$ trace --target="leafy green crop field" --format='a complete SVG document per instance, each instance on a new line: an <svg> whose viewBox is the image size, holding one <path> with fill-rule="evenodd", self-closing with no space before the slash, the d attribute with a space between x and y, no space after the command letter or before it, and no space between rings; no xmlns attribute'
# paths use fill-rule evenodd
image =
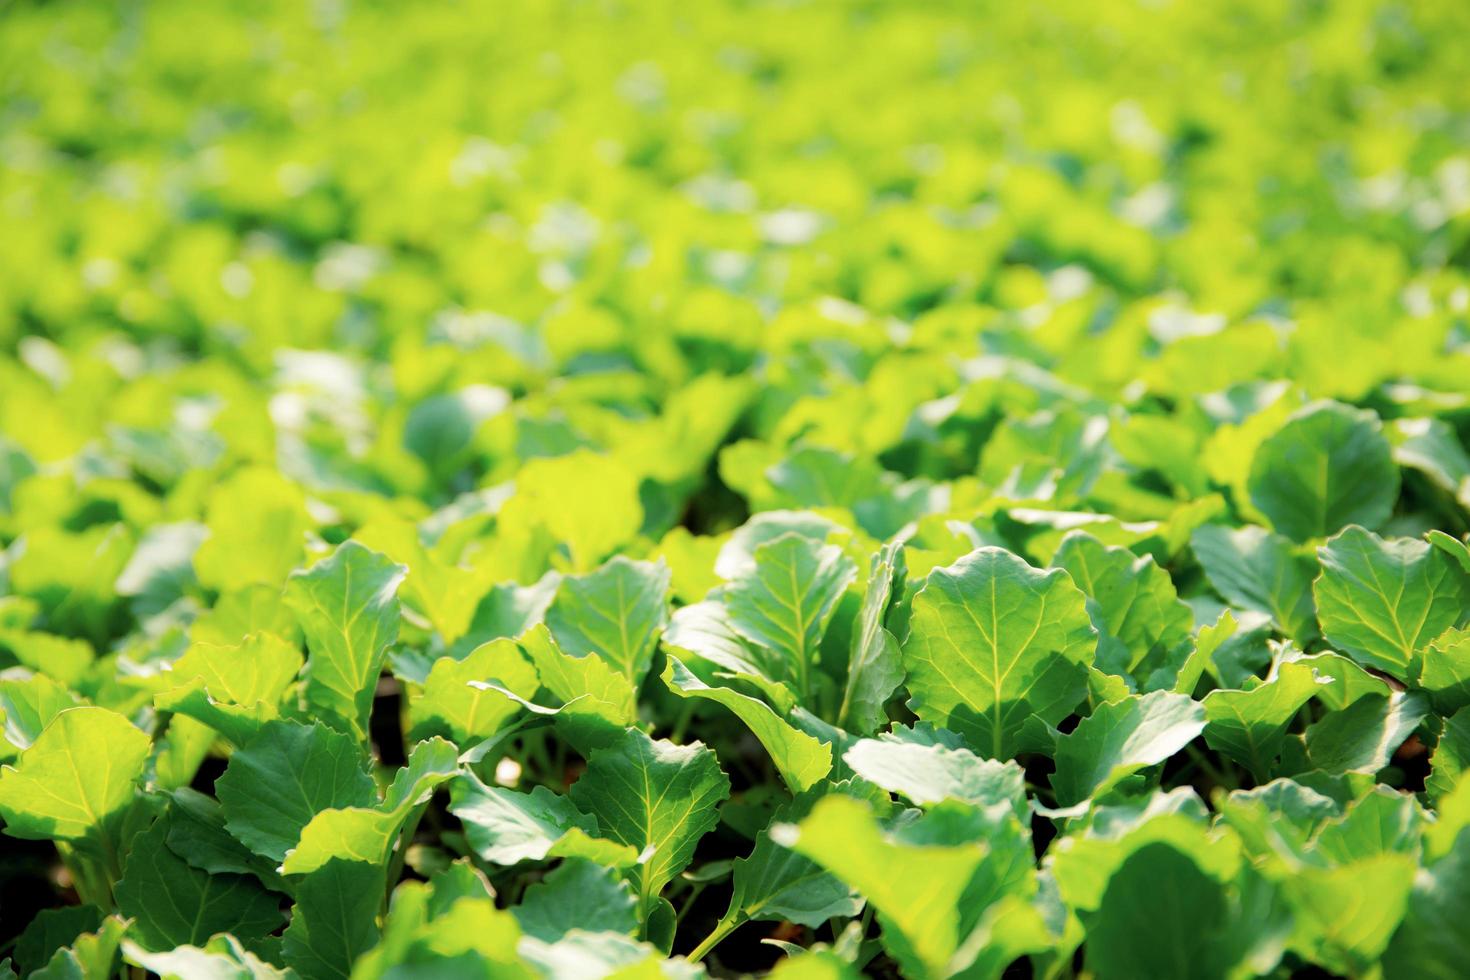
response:
<svg viewBox="0 0 1470 980"><path fill-rule="evenodd" d="M500 0L496 2L12 0L0 12L0 977L359 980L715 977L1104 980L1465 977L1470 964L1470 8L1463 0L1058 0L1044 4L877 0Z"/></svg>

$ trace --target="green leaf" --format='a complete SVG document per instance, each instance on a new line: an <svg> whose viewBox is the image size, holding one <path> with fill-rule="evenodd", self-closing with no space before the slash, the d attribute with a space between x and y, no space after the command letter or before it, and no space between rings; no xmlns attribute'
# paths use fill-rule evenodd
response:
<svg viewBox="0 0 1470 980"><path fill-rule="evenodd" d="M520 645L535 666L541 685L565 706L569 722L575 719L578 736L585 745L599 745L616 738L623 728L637 722L637 693L625 676L597 656L572 657L561 650L545 625L538 625L522 637Z"/></svg>
<svg viewBox="0 0 1470 980"><path fill-rule="evenodd" d="M546 623L562 650L575 658L594 654L603 659L636 688L648 673L659 635L668 621L669 567L663 563L634 562L620 555L588 575L564 577L546 614Z"/></svg>
<svg viewBox="0 0 1470 980"><path fill-rule="evenodd" d="M170 668L169 675L180 681L201 680L211 698L247 706L260 702L274 706L303 667L303 659L298 648L272 633L260 632L245 637L238 645L219 645L195 642Z"/></svg>
<svg viewBox="0 0 1470 980"><path fill-rule="evenodd" d="M603 834L647 857L631 872L640 900L640 913L645 919L661 889L690 863L696 843L718 823L717 806L729 796L730 784L711 751L698 742L685 746L654 740L635 729L627 731L617 743L593 753L584 774L573 785L568 796L581 811L594 815Z"/></svg>
<svg viewBox="0 0 1470 980"><path fill-rule="evenodd" d="M1265 682L1247 690L1216 690L1209 693L1202 701L1207 722L1204 731L1205 739L1210 748L1225 755L1249 769L1258 783L1266 781L1282 748L1288 726L1304 704L1313 697L1323 683L1308 666L1298 663L1281 663Z"/></svg>
<svg viewBox="0 0 1470 980"><path fill-rule="evenodd" d="M1470 459L1453 426L1439 419L1425 418L1398 418L1391 423L1387 433L1391 442L1394 461L1400 466L1416 470L1424 474L1435 487L1453 499L1462 494L1462 488L1470 477Z"/></svg>
<svg viewBox="0 0 1470 980"><path fill-rule="evenodd" d="M1254 611L1270 616L1280 630L1300 643L1306 644L1317 636L1316 614L1311 584L1318 571L1313 555L1302 551L1288 539L1255 526L1233 528L1212 524L1196 528L1191 537L1191 547L1213 589L1238 609Z"/></svg>
<svg viewBox="0 0 1470 980"><path fill-rule="evenodd" d="M515 478L515 494L505 505L500 514L501 524L513 527L541 527L568 547L575 570L589 570L616 548L632 540L640 530L645 516L638 492L638 480L630 468L612 457L587 450L579 450L559 457L530 459L521 467Z"/></svg>
<svg viewBox="0 0 1470 980"><path fill-rule="evenodd" d="M569 799L538 785L527 793L484 784L471 773L462 773L450 783L451 801L448 810L462 821L467 841L481 859L494 864L512 865L522 861L545 859L553 847L575 829L596 837L598 822L577 809Z"/></svg>
<svg viewBox="0 0 1470 980"><path fill-rule="evenodd" d="M180 714L211 728L239 746L249 741L264 723L280 716L280 701L304 664L298 648L272 633L260 632L247 635L242 642L230 645L195 642L167 673L178 685L155 696L155 704L159 709Z"/></svg>
<svg viewBox="0 0 1470 980"><path fill-rule="evenodd" d="M283 720L268 723L252 741L232 755L227 769L214 785L231 834L255 852L278 862L297 844L302 830L318 812L326 809L372 805L378 801L374 783L366 768L366 758L353 738L321 724L306 725Z"/></svg>
<svg viewBox="0 0 1470 980"><path fill-rule="evenodd" d="M1086 962L1100 980L1126 980L1143 977L1160 980L1191 980L1224 977L1240 951L1229 946L1227 898L1220 883L1200 869L1190 857L1166 843L1151 843L1131 853L1112 874L1097 913L1087 922Z"/></svg>
<svg viewBox="0 0 1470 980"><path fill-rule="evenodd" d="M689 655L681 658L690 662L703 661L718 671L721 677L742 682L756 688L781 713L789 713L796 704L794 692L778 679L785 674L784 666L774 652L746 644L731 624L729 611L722 601L708 600L677 609L662 639L665 648Z"/></svg>
<svg viewBox="0 0 1470 980"><path fill-rule="evenodd" d="M1095 627L1103 638L1098 665L1113 673L1147 675L1147 669L1171 660L1171 652L1189 644L1194 624L1192 610L1179 599L1169 575L1150 556L1138 557L1124 547L1108 547L1085 532L1075 531L1065 537L1051 564L1067 571L1076 587L1089 597L1088 609ZM1122 646L1122 654L1116 663L1103 663L1103 650L1115 641Z"/></svg>
<svg viewBox="0 0 1470 980"><path fill-rule="evenodd" d="M1275 530L1297 542L1331 536L1352 523L1375 529L1387 521L1398 498L1400 479L1378 417L1372 411L1358 410L1336 402L1315 402L1296 412L1255 451L1248 484L1251 503L1269 518Z"/></svg>
<svg viewBox="0 0 1470 980"><path fill-rule="evenodd" d="M223 809L215 799L186 787L180 787L171 792L167 844L175 853L185 857L191 866L207 872L255 875L267 888L286 891L286 883L276 871L275 862L254 853L229 833Z"/></svg>
<svg viewBox="0 0 1470 980"><path fill-rule="evenodd" d="M1439 551L1422 541L1411 539L1385 540L1359 527L1349 527L1318 550L1323 572L1314 587L1324 637L1332 644L1367 666L1382 670L1402 681L1410 678L1415 660L1427 644L1455 623L1469 599L1466 576Z"/></svg>
<svg viewBox="0 0 1470 980"><path fill-rule="evenodd" d="M1429 693L1436 710L1442 714L1450 714L1470 705L1470 629L1450 628L1434 639L1423 649L1415 684Z"/></svg>
<svg viewBox="0 0 1470 980"><path fill-rule="evenodd" d="M43 967L57 951L72 944L81 934L96 931L102 926L104 913L93 905L73 905L40 910L18 937L13 948L15 966L25 974Z"/></svg>
<svg viewBox="0 0 1470 980"><path fill-rule="evenodd" d="M797 729L780 717L766 703L727 688L708 686L685 667L677 658L669 656L661 679L669 690L680 697L705 699L722 705L740 718L766 749L781 776L793 793L802 793L823 779L832 768L832 751L830 746Z"/></svg>
<svg viewBox="0 0 1470 980"><path fill-rule="evenodd" d="M1431 758L1431 773L1426 782L1426 791L1431 799L1437 800L1450 792L1460 781L1465 772L1470 769L1470 707L1460 709L1446 720Z"/></svg>
<svg viewBox="0 0 1470 980"><path fill-rule="evenodd" d="M1015 762L981 758L963 747L924 739L912 730L897 728L874 739L860 739L844 752L843 759L858 776L888 791L898 793L917 805L923 806L952 799L983 806L1007 804L1021 816L1026 815L1025 772Z"/></svg>
<svg viewBox="0 0 1470 980"><path fill-rule="evenodd" d="M946 567L933 570L913 601L910 635L903 648L913 711L922 719L961 733L981 752L995 759L1011 758L1020 746L1022 728L1033 715L1054 726L1073 710L1085 695L1087 670L1098 641L1082 595L1063 570L1039 571L1004 549L984 547Z"/></svg>
<svg viewBox="0 0 1470 980"><path fill-rule="evenodd" d="M951 963L989 906L1011 895L1025 896L1035 887L1028 844L1011 814L999 825L981 811L956 803L944 804L898 830L887 832L880 828L869 805L838 794L821 799L800 824L779 824L772 829L772 839L813 860L856 889L878 911L885 943L909 977L944 978L965 969L967 962Z"/></svg>
<svg viewBox="0 0 1470 980"><path fill-rule="evenodd" d="M434 789L459 771L458 752L454 745L441 739L435 738L418 743L412 750L406 767L400 769L381 803L374 807L359 806L321 810L302 828L299 841L285 856L281 868L282 874L309 874L337 858L382 865L387 863L393 846L413 809L427 802Z"/></svg>
<svg viewBox="0 0 1470 980"><path fill-rule="evenodd" d="M115 915L106 918L97 930L82 934L72 944L57 951L43 968L29 974L28 980L109 980L113 975L120 943L127 927L125 920Z"/></svg>
<svg viewBox="0 0 1470 980"><path fill-rule="evenodd" d="M134 799L134 788L145 767L150 748L150 739L119 714L103 708L86 706L60 711L21 756L17 766L0 768L0 811L8 835L25 839L77 841L90 838L108 846L114 821Z"/></svg>
<svg viewBox="0 0 1470 980"><path fill-rule="evenodd" d="M381 866L339 860L333 861L303 878L297 886L291 921L283 936L282 951L286 964L304 980L335 980L349 977L356 960L377 942L380 932L377 920L385 889L384 870Z"/></svg>
<svg viewBox="0 0 1470 980"><path fill-rule="evenodd" d="M297 486L270 469L255 467L240 470L212 490L204 519L210 533L194 553L193 562L200 584L224 593L257 583L278 588L300 561L305 549L306 533L311 527L304 496Z"/></svg>
<svg viewBox="0 0 1470 980"><path fill-rule="evenodd" d="M1281 885L1297 924L1290 944L1306 958L1342 975L1362 975L1383 953L1404 916L1415 875L1415 859L1403 854L1384 854L1347 865L1326 869L1308 868L1285 880Z"/></svg>
<svg viewBox="0 0 1470 980"><path fill-rule="evenodd" d="M149 829L132 840L122 879L114 886L119 911L133 921L128 933L144 947L160 951L183 945L200 945L216 933L228 932L247 939L263 938L281 923L280 897L264 890L254 878L235 874L214 874L194 868L170 849L167 843L173 819L166 811Z"/></svg>
<svg viewBox="0 0 1470 980"><path fill-rule="evenodd" d="M527 699L534 697L540 685L536 671L513 640L497 639L481 645L462 660L442 657L435 661L420 691L409 693L409 732L411 739L440 735L466 746L495 735L521 712L521 706L494 688L472 685L471 681L492 682Z"/></svg>
<svg viewBox="0 0 1470 980"><path fill-rule="evenodd" d="M402 601L425 618L447 646L451 646L466 633L481 599L491 586L482 573L444 563L425 546L416 527L408 521L399 519L380 519L358 530L354 538L364 546L412 570L412 574L404 580L400 593Z"/></svg>
<svg viewBox="0 0 1470 980"><path fill-rule="evenodd" d="M163 980L287 980L287 973L251 953L235 936L221 935L213 938L202 946L184 945L168 951L152 952L128 940L123 940L122 949L127 961L142 967Z"/></svg>
<svg viewBox="0 0 1470 980"><path fill-rule="evenodd" d="M387 646L397 638L400 608L394 596L408 570L350 540L339 546L332 556L318 562L308 570L293 572L286 586L287 601L295 611L307 640L306 693L308 702L365 742L369 713Z"/></svg>
<svg viewBox="0 0 1470 980"><path fill-rule="evenodd" d="M1059 803L1070 805L1100 795L1131 774L1164 761L1181 750L1205 729L1205 709L1187 696L1159 691L1099 706L1070 733L1058 739L1052 783Z"/></svg>
<svg viewBox="0 0 1470 980"><path fill-rule="evenodd" d="M890 805L885 795L852 782L835 783L826 794L815 791L804 794L776 809L769 826L757 833L751 854L733 862L731 902L716 931L716 935L727 934L739 925L749 920L785 920L816 928L833 917L853 916L860 912L864 902L853 889L814 861L772 840L771 827L798 822L808 816L816 803L827 795L843 795L864 801L886 811Z"/></svg>
<svg viewBox="0 0 1470 980"><path fill-rule="evenodd" d="M1427 699L1419 693L1395 693L1387 697L1372 695L1361 698L1342 710L1328 715L1308 728L1305 734L1307 754L1313 766L1333 774L1349 772L1375 773L1387 765L1396 749L1406 741L1429 711Z"/></svg>
<svg viewBox="0 0 1470 980"><path fill-rule="evenodd" d="M35 674L27 678L0 679L0 713L4 720L3 737L14 749L23 750L29 748L56 716L67 709L79 706L76 697L63 685L42 674Z"/></svg>
<svg viewBox="0 0 1470 980"><path fill-rule="evenodd" d="M819 646L837 603L856 576L856 566L836 545L824 545L792 531L755 548L755 568L732 581L723 592L731 626L740 636L774 653L772 679L787 684L804 704L812 694Z"/></svg>
<svg viewBox="0 0 1470 980"><path fill-rule="evenodd" d="M884 616L893 597L896 583L902 583L905 574L903 540L893 539L882 546L871 558L867 582L852 637L844 694L837 718L837 725L864 735L874 733L886 724L885 704L904 681L904 669L897 639L884 626Z"/></svg>
<svg viewBox="0 0 1470 980"><path fill-rule="evenodd" d="M638 928L637 899L627 884L616 871L584 859L571 859L563 862L540 882L528 888L520 904L511 909L524 934L548 943L554 943L573 930L601 933L608 932L632 936Z"/></svg>
<svg viewBox="0 0 1470 980"><path fill-rule="evenodd" d="M1470 914L1470 835L1461 834L1456 839L1451 851L1415 878L1405 917L1382 957L1384 976L1389 980L1457 980L1470 956L1470 937L1463 926Z"/></svg>
<svg viewBox="0 0 1470 980"><path fill-rule="evenodd" d="M1360 799L1349 805L1346 813L1327 822L1313 840L1313 860L1320 864L1346 864L1387 853L1406 853L1418 856L1424 821L1424 813L1413 796L1395 791L1385 786L1376 786Z"/></svg>

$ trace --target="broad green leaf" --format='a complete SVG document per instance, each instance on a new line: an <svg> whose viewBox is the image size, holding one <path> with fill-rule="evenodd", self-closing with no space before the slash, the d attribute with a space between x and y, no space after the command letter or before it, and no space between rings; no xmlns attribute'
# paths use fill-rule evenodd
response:
<svg viewBox="0 0 1470 980"><path fill-rule="evenodd" d="M1179 600L1170 576L1148 556L1138 557L1124 547L1108 547L1084 532L1074 531L1064 539L1051 564L1067 571L1075 585L1091 600L1087 608L1102 639L1099 648L1099 666L1113 673L1146 675L1148 669L1171 660L1171 652L1189 644L1194 623L1191 609ZM1122 646L1116 659L1109 655L1114 642Z"/></svg>
<svg viewBox="0 0 1470 980"><path fill-rule="evenodd" d="M1342 975L1360 975L1381 956L1405 915L1409 894L1415 878L1415 861L1403 854L1385 854L1330 869L1307 868L1281 883L1296 925L1290 944L1306 958Z"/></svg>
<svg viewBox="0 0 1470 980"><path fill-rule="evenodd" d="M134 942L123 940L122 950L127 961L142 967L163 980L287 980L287 973L252 953L235 936L221 935L213 938L202 946L184 945L164 952L151 952Z"/></svg>
<svg viewBox="0 0 1470 980"><path fill-rule="evenodd" d="M1205 729L1205 709L1187 696L1160 691L1099 706L1070 733L1057 740L1053 785L1059 804L1072 805L1101 794L1134 772L1162 762L1181 750Z"/></svg>
<svg viewBox="0 0 1470 980"><path fill-rule="evenodd" d="M452 645L466 633L481 599L491 585L480 572L444 563L425 547L415 526L407 521L384 519L359 529L353 537L366 547L412 570L412 574L404 580L400 594L403 602L424 617L447 645Z"/></svg>
<svg viewBox="0 0 1470 980"><path fill-rule="evenodd" d="M309 650L306 668L306 694L308 702L362 740L366 740L368 717L387 646L398 637L399 609L395 594L408 570L350 540L338 547L332 556L316 563L308 570L293 573L287 584L287 599L299 619Z"/></svg>
<svg viewBox="0 0 1470 980"><path fill-rule="evenodd" d="M1316 562L1288 539L1255 526L1233 528L1209 523L1196 529L1191 537L1191 547L1213 588L1236 608L1268 614L1284 633L1303 644L1310 642L1318 634L1312 594L1312 582L1317 573Z"/></svg>
<svg viewBox="0 0 1470 980"><path fill-rule="evenodd" d="M698 743L685 746L654 740L635 729L627 731L616 743L592 753L585 773L573 784L568 797L582 811L596 817L601 833L647 857L631 872L640 901L640 914L646 917L661 889L688 865L697 842L718 823L717 807L729 796L730 784L711 750Z"/></svg>
<svg viewBox="0 0 1470 980"><path fill-rule="evenodd" d="M843 698L836 722L860 734L873 734L886 724L885 704L903 682L904 670L898 642L884 625L884 616L893 597L896 583L901 587L905 574L903 542L896 538L882 545L871 559L862 602L852 636Z"/></svg>
<svg viewBox="0 0 1470 980"><path fill-rule="evenodd" d="M574 929L555 944L547 944L533 937L523 937L517 949L523 959L536 968L533 977L546 977L552 980L580 980L584 978L608 978L612 980L683 980L705 976L703 972L675 961L665 960L662 950L647 942L641 942L617 933L594 933Z"/></svg>
<svg viewBox="0 0 1470 980"><path fill-rule="evenodd" d="M1398 792L1384 786L1378 786L1350 805L1344 814L1327 822L1313 840L1313 860L1319 864L1346 864L1387 853L1418 853L1424 820L1423 811L1412 795Z"/></svg>
<svg viewBox="0 0 1470 980"><path fill-rule="evenodd" d="M1361 528L1349 527L1318 550L1323 571L1314 588L1323 633L1327 641L1363 663L1405 681L1412 675L1414 662L1426 645L1455 623L1470 596L1466 576L1441 553L1423 541L1411 539L1383 539Z"/></svg>
<svg viewBox="0 0 1470 980"><path fill-rule="evenodd" d="M511 909L524 934L548 943L554 943L574 929L597 933L608 932L632 936L638 928L637 900L626 882L613 870L584 859L571 859L563 862L540 882L528 888L520 904Z"/></svg>
<svg viewBox="0 0 1470 980"><path fill-rule="evenodd" d="M1230 947L1227 901L1222 884L1200 869L1189 856L1167 843L1151 843L1131 853L1111 876L1098 911L1088 921L1085 954L1087 964L1100 980L1127 980L1142 977L1176 980L1224 978L1241 950Z"/></svg>
<svg viewBox="0 0 1470 980"><path fill-rule="evenodd" d="M773 826L771 839L813 860L856 889L878 911L885 943L910 977L943 978L963 970L967 963L951 963L990 905L1012 895L1024 896L1034 888L1028 842L1021 840L1018 827L1009 832L979 811L957 803L945 804L898 830L887 833L879 826L869 805L838 794L822 799L801 823ZM1025 845L1017 853L1007 844L1008 837ZM913 888L913 882L924 882L924 888ZM1014 815L1005 817L1015 827Z"/></svg>
<svg viewBox="0 0 1470 980"><path fill-rule="evenodd" d="M304 980L336 980L350 976L353 963L379 940L380 931L377 920L385 886L383 868L377 865L336 860L306 876L297 884L290 924L283 936L282 951L285 963Z"/></svg>
<svg viewBox="0 0 1470 980"><path fill-rule="evenodd" d="M832 748L792 726L761 701L727 688L708 686L685 667L678 659L671 656L667 658L662 678L667 688L679 697L704 699L723 705L745 724L766 749L781 776L793 793L804 793L827 775L832 765Z"/></svg>
<svg viewBox="0 0 1470 980"><path fill-rule="evenodd" d="M1382 958L1384 976L1390 980L1456 980L1470 956L1470 939L1463 926L1470 913L1470 835L1460 834L1450 852L1415 877L1404 920L1394 935Z"/></svg>
<svg viewBox="0 0 1470 980"><path fill-rule="evenodd" d="M730 620L730 614L723 602L714 599L679 608L673 615L669 627L662 637L665 648L680 652L680 659L690 662L701 660L718 670L720 676L754 686L781 713L789 712L796 704L794 692L778 679L785 674L777 653L748 644L735 630Z"/></svg>
<svg viewBox="0 0 1470 980"><path fill-rule="evenodd" d="M56 716L63 711L79 706L76 697L63 685L43 674L35 674L27 678L0 679L0 714L3 718L3 737L16 751L29 748Z"/></svg>
<svg viewBox="0 0 1470 980"><path fill-rule="evenodd" d="M1314 696L1322 682L1310 668L1300 663L1281 663L1263 684L1244 690L1214 690L1202 700L1206 721L1203 735L1208 746L1249 769L1258 783L1265 782L1281 750L1288 726L1304 704Z"/></svg>
<svg viewBox="0 0 1470 980"><path fill-rule="evenodd" d="M49 677L71 688L80 687L94 659L94 652L90 644L81 640L67 638L47 633L13 629L0 629L0 654L8 653L15 663Z"/></svg>
<svg viewBox="0 0 1470 980"><path fill-rule="evenodd" d="M320 810L376 804L376 789L366 767L367 760L354 739L321 724L308 725L282 720L268 723L254 739L232 755L227 770L216 780L215 787L230 833L255 852L279 862L298 841L302 830Z"/></svg>
<svg viewBox="0 0 1470 980"><path fill-rule="evenodd" d="M122 878L114 888L119 911L133 921L128 934L146 948L162 952L181 945L200 945L215 934L227 932L246 939L259 939L274 930L281 922L280 897L265 890L254 878L235 874L214 874L194 868L167 845L173 818L167 812L131 842Z"/></svg>
<svg viewBox="0 0 1470 980"><path fill-rule="evenodd" d="M109 980L113 976L121 941L127 929L126 920L114 915L105 918L99 929L79 935L73 943L56 951L44 967L29 974L27 980Z"/></svg>
<svg viewBox="0 0 1470 980"><path fill-rule="evenodd" d="M1419 693L1395 693L1387 697L1372 695L1361 698L1342 710L1329 714L1308 728L1304 736L1307 754L1313 766L1333 774L1349 772L1375 773L1387 765L1396 749L1406 741L1429 711L1427 699Z"/></svg>
<svg viewBox="0 0 1470 980"><path fill-rule="evenodd" d="M297 486L272 470L256 467L241 470L214 488L209 498L205 520L209 533L192 557L200 584L227 593L256 583L278 588L302 559L306 542L305 534L311 527L304 496Z"/></svg>
<svg viewBox="0 0 1470 980"><path fill-rule="evenodd" d="M1450 628L1422 648L1415 684L1429 693L1436 710L1443 714L1450 714L1470 705L1470 629Z"/></svg>
<svg viewBox="0 0 1470 980"><path fill-rule="evenodd" d="M1336 801L1291 779L1279 778L1248 790L1234 790L1217 802L1220 823L1234 830L1259 867L1278 877L1289 876L1308 863L1309 840L1329 819L1340 815L1341 807Z"/></svg>
<svg viewBox="0 0 1470 980"><path fill-rule="evenodd" d="M494 735L522 710L520 705L493 688L472 685L471 681L492 682L528 699L534 696L540 686L536 670L527 660L513 640L499 639L479 646L461 661L444 656L435 662L419 692L410 691L408 713L410 738L419 738L440 735L466 746Z"/></svg>
<svg viewBox="0 0 1470 980"><path fill-rule="evenodd" d="M274 706L302 668L303 660L298 648L272 633L261 632L247 636L237 645L219 645L196 642L170 668L169 675L179 681L201 680L212 698L245 706L261 702Z"/></svg>
<svg viewBox="0 0 1470 980"><path fill-rule="evenodd" d="M298 648L270 632L260 632L248 635L239 643L225 646L196 641L167 673L177 685L155 696L155 705L161 710L174 712L213 729L238 746L250 740L264 723L280 716L279 703L304 662Z"/></svg>
<svg viewBox="0 0 1470 980"><path fill-rule="evenodd" d="M287 885L276 871L276 862L256 854L229 833L223 809L217 801L210 797L186 787L180 787L171 792L167 841L169 848L186 859L192 867L212 873L255 875L268 889L285 891Z"/></svg>
<svg viewBox="0 0 1470 980"><path fill-rule="evenodd" d="M91 838L109 848L113 822L134 798L135 784L143 774L151 740L122 716L107 709L87 706L60 711L21 755L17 765L0 768L0 811L8 835L28 839L78 841Z"/></svg>
<svg viewBox="0 0 1470 980"><path fill-rule="evenodd" d="M1022 728L1033 715L1054 726L1076 707L1086 692L1087 668L1098 642L1081 593L1063 570L1039 571L1003 549L985 547L933 572L914 599L910 634L903 650L913 710L920 718L963 734L982 754L998 759L1012 758L1020 744Z"/></svg>
<svg viewBox="0 0 1470 980"><path fill-rule="evenodd" d="M1081 913L1099 909L1110 877L1132 853L1152 843L1165 843L1191 856L1200 869L1220 881L1233 880L1241 869L1242 856L1238 839L1209 833L1206 807L1191 788L1177 788L1167 793L1158 791L1117 804L1096 804L1074 825L1069 825L1067 836L1051 845L1043 866L1051 872L1067 905Z"/></svg>
<svg viewBox="0 0 1470 980"><path fill-rule="evenodd" d="M573 657L561 650L546 626L537 626L521 638L520 644L535 666L541 685L574 714L587 720L594 731L590 737L597 742L613 736L625 726L635 723L637 718L637 692L624 676L598 656Z"/></svg>
<svg viewBox="0 0 1470 980"><path fill-rule="evenodd" d="M450 783L451 801L448 810L462 821L468 843L482 860L499 865L513 865L519 862L546 858L554 845L575 829L595 837L598 829L597 820L580 812L566 796L557 795L544 787L535 787L527 793L496 786L487 786L471 773L462 773Z"/></svg>
<svg viewBox="0 0 1470 980"><path fill-rule="evenodd" d="M1431 799L1437 800L1446 795L1458 784L1466 771L1470 769L1470 707L1460 709L1446 720L1430 760L1431 772L1426 781L1425 789Z"/></svg>
<svg viewBox="0 0 1470 980"><path fill-rule="evenodd" d="M1026 813L1024 771L1015 762L981 758L965 748L917 738L911 730L896 729L877 738L857 740L844 752L843 759L858 776L888 791L898 793L921 807L951 799L984 806L1007 803L1021 816Z"/></svg>
<svg viewBox="0 0 1470 980"><path fill-rule="evenodd" d="M1268 517L1276 531L1297 542L1332 536L1350 523L1376 529L1387 520L1398 498L1400 477L1378 417L1372 411L1361 411L1336 402L1315 402L1294 413L1276 433L1259 445L1251 464L1249 482L1250 502Z"/></svg>
<svg viewBox="0 0 1470 980"><path fill-rule="evenodd" d="M434 789L459 772L458 753L454 745L438 737L417 743L410 754L407 765L397 773L382 802L376 806L356 806L321 810L302 828L299 841L285 856L280 870L285 874L308 874L339 858L381 865L386 864L399 834L414 808L427 802Z"/></svg>
<svg viewBox="0 0 1470 980"><path fill-rule="evenodd" d="M1424 854L1430 863L1450 853L1465 829L1470 826L1470 779L1461 777L1448 792L1442 793L1436 803L1436 822L1426 827L1424 834Z"/></svg>
<svg viewBox="0 0 1470 980"><path fill-rule="evenodd" d="M1387 683L1347 657L1331 652L1307 655L1293 648L1280 648L1278 659L1282 663L1295 663L1309 667L1323 680L1331 681L1316 688L1315 697L1320 703L1333 710L1340 710L1366 696L1375 695L1387 696L1391 690Z"/></svg>
<svg viewBox="0 0 1470 980"><path fill-rule="evenodd" d="M573 657L600 656L636 688L647 674L659 636L668 620L669 567L661 563L636 562L619 555L588 575L563 577L546 615L546 623L562 650Z"/></svg>
<svg viewBox="0 0 1470 980"><path fill-rule="evenodd" d="M256 584L222 594L211 609L204 612L189 625L189 636L194 643L227 646L240 644L254 633L271 633L299 647L299 630L296 618L286 603L284 594L279 587Z"/></svg>
<svg viewBox="0 0 1470 980"><path fill-rule="evenodd" d="M758 833L749 856L734 861L730 904L716 931L725 934L749 920L787 920L815 928L834 917L857 915L864 902L852 888L811 859L772 840L770 827L798 822L809 815L814 805L825 796L838 794L862 800L884 812L890 805L885 795L851 782L835 783L828 793L809 792L776 809L769 826Z"/></svg>
<svg viewBox="0 0 1470 980"><path fill-rule="evenodd" d="M774 653L771 662L779 672L771 678L787 684L804 704L812 694L819 645L838 602L857 574L855 565L836 545L825 545L793 532L758 546L754 551L755 567L734 580L723 590L730 624L738 635Z"/></svg>
<svg viewBox="0 0 1470 980"><path fill-rule="evenodd" d="M531 459L516 474L514 496L506 503L500 514L501 524L514 527L543 527L557 540L568 546L574 570L585 571L594 567L614 549L634 539L643 524L644 512L638 493L638 479L629 467L612 457L580 449L560 457Z"/></svg>
<svg viewBox="0 0 1470 980"><path fill-rule="evenodd" d="M182 686L175 687L155 695L154 704L157 709L204 725L237 746L245 745L258 735L265 724L279 718L279 709L274 705L264 702L242 705L216 700L205 690L204 681L196 678Z"/></svg>
<svg viewBox="0 0 1470 980"><path fill-rule="evenodd" d="M1419 471L1438 489L1453 499L1462 494L1462 488L1470 477L1470 459L1454 428L1444 420L1428 418L1399 418L1391 423L1386 433L1391 443L1394 461L1401 466Z"/></svg>
<svg viewBox="0 0 1470 980"><path fill-rule="evenodd" d="M45 966L57 951L72 944L82 933L95 932L102 926L104 913L93 905L70 905L57 908L42 909L18 936L13 947L15 965L26 974Z"/></svg>

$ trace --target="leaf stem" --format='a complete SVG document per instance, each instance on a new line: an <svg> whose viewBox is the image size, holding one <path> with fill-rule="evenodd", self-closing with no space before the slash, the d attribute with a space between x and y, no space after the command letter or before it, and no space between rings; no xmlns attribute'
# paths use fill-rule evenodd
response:
<svg viewBox="0 0 1470 980"><path fill-rule="evenodd" d="M697 963L713 949L742 923L738 918L726 916L719 921L711 932L695 948L686 958L690 963Z"/></svg>

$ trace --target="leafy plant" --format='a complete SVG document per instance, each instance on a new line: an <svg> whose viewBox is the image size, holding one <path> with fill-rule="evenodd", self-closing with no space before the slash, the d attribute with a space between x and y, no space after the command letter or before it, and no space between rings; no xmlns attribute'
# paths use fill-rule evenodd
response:
<svg viewBox="0 0 1470 980"><path fill-rule="evenodd" d="M459 5L9 3L0 28L0 978L693 978L1035 978L1458 977L1470 955L1470 213L1470 6L1459 2L919 4L653 0Z"/></svg>

